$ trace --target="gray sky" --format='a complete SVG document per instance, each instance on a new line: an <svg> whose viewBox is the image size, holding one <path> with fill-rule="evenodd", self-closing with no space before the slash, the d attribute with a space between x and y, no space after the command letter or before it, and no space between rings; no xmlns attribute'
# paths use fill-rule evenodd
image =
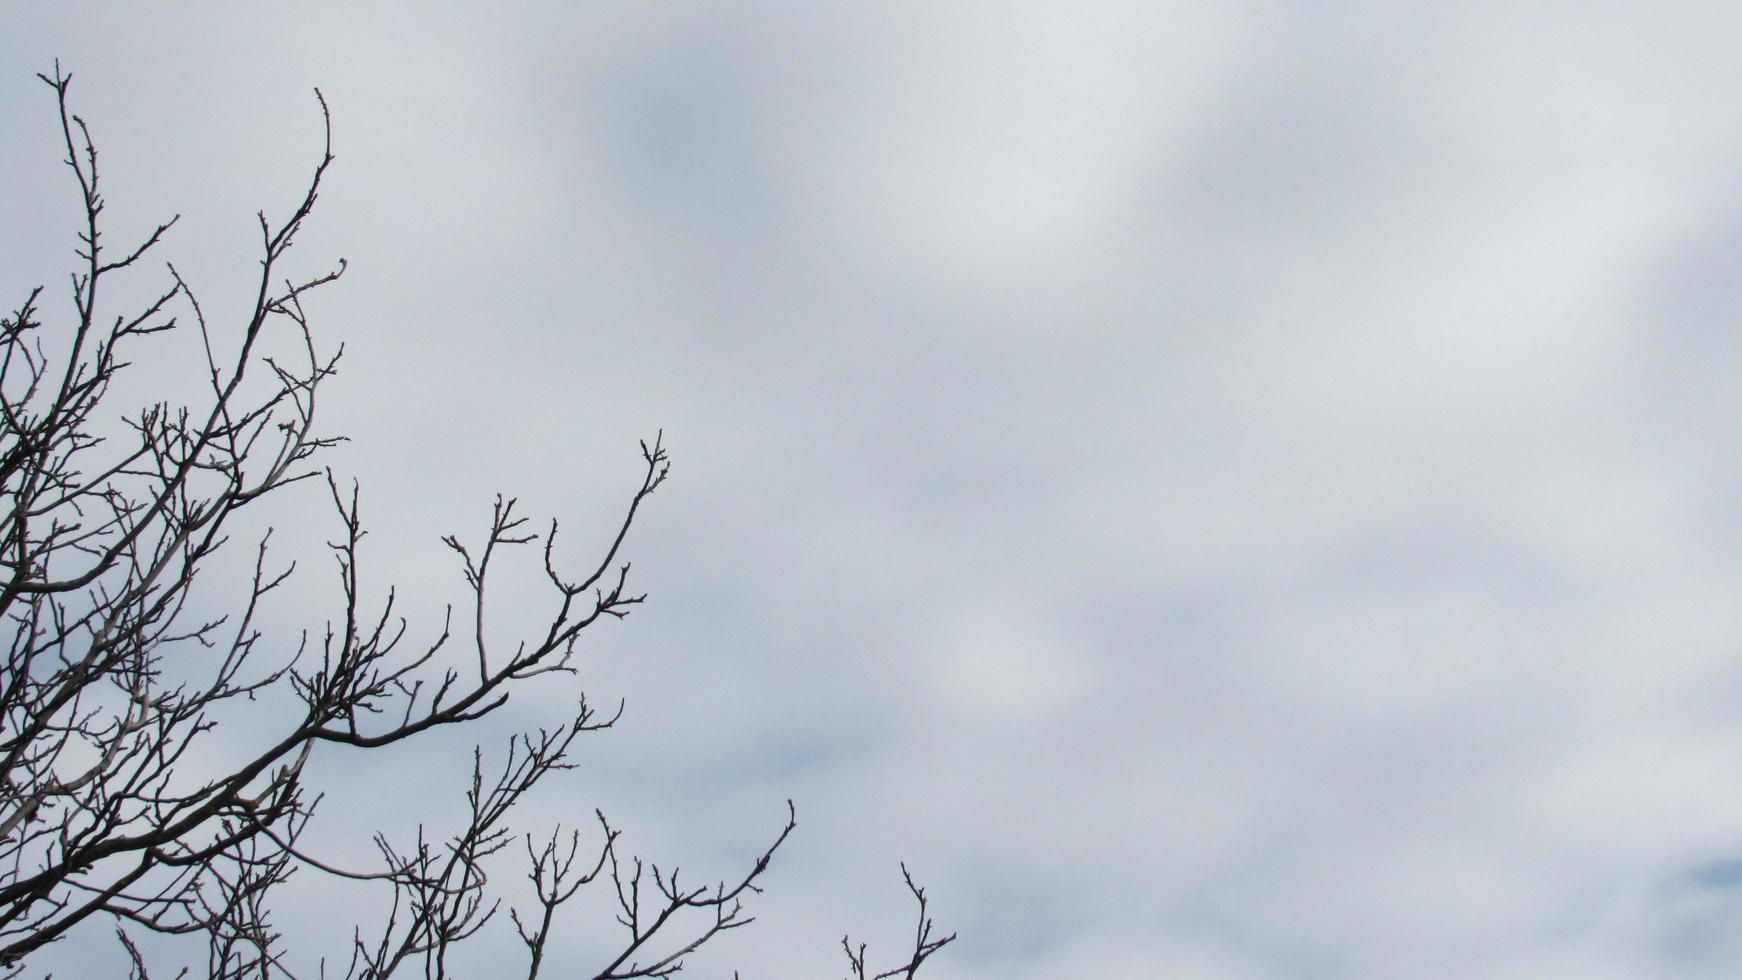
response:
<svg viewBox="0 0 1742 980"><path fill-rule="evenodd" d="M351 271L315 305L322 337L349 350L324 411L354 441L331 461L363 481L377 587L396 580L429 610L464 590L436 535L480 532L495 491L563 521L578 563L634 486L637 439L663 427L676 465L630 542L649 606L595 638L581 681L601 701L629 698L628 717L527 812L529 824L608 810L640 851L718 876L749 860L795 798L802 826L774 866L758 923L694 963L701 975L834 976L846 929L896 952L909 924L895 862L906 858L961 941L935 962L932 978L1717 977L1742 972L1742 281L1741 18L1726 4L931 4L799 4L251 5L44 5L0 14L0 260L7 297L65 280L76 200L58 166L49 93L31 76L61 58L104 155L114 235L183 213L166 250L219 316L246 308L256 210L291 207L320 148L316 84L332 103L338 160L298 259L311 272L344 255ZM418 812L399 791L457 771L465 744L451 741L387 760L325 759L346 803L322 814L335 847ZM318 625L326 584L313 564L283 626ZM292 917L313 949L343 943L329 902ZM555 719L576 688L557 684L517 703L516 723ZM313 493L279 505L314 541L328 528Z"/></svg>

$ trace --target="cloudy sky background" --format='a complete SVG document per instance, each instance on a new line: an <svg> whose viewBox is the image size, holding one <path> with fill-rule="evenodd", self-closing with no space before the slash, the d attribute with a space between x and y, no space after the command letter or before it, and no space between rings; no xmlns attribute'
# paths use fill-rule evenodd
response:
<svg viewBox="0 0 1742 980"><path fill-rule="evenodd" d="M465 588L436 536L480 533L496 491L562 520L574 563L593 553L638 476L635 440L663 427L676 464L629 545L649 606L594 638L579 683L553 683L516 702L516 724L555 720L580 686L629 713L528 809L527 826L608 810L634 849L712 878L739 869L797 801L801 829L770 872L758 923L695 959L698 975L838 976L843 930L899 953L911 916L896 865L908 860L961 940L928 971L933 978L1718 977L1742 972L1742 120L1741 18L1723 4L932 4L541 4L503 13L465 5L47 5L0 14L0 266L9 305L34 283L64 284L77 212L39 72L61 58L105 158L112 233L123 239L181 211L166 249L219 320L246 310L259 210L293 207L320 148L316 84L332 103L337 160L295 267L352 266L314 305L322 338L349 351L322 410L355 440L330 461L363 482L377 595L397 581L424 620ZM339 853L455 797L467 739L383 758L322 757L337 787L320 829ZM286 910L307 949L336 952L370 903ZM314 492L279 502L278 523L313 545L333 527ZM310 561L281 627L318 626L331 585ZM562 955L577 964L597 938L579 911Z"/></svg>

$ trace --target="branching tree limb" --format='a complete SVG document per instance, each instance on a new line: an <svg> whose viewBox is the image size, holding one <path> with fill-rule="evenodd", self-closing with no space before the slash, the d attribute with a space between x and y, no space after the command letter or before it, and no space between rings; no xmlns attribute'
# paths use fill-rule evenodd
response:
<svg viewBox="0 0 1742 980"><path fill-rule="evenodd" d="M934 923L929 914L928 899L923 888L916 883L904 863L901 869L906 885L919 907L912 951L906 961L889 969L878 972L867 966L867 944L861 943L855 948L849 936L843 936L841 943L851 970L848 980L887 980L898 977L905 979L915 977L924 961L957 938L955 933L937 939L933 938Z"/></svg>
<svg viewBox="0 0 1742 980"><path fill-rule="evenodd" d="M608 546L576 574L558 567L555 522L541 535L500 496L481 542L445 536L465 575L469 629L455 627L452 607L432 638L417 642L390 586L376 609L360 571L361 497L317 460L341 440L318 424L317 394L337 370L343 348L322 351L303 299L343 275L346 263L307 278L285 273L286 259L333 163L330 112L317 90L324 146L300 201L281 222L259 213L260 266L251 309L233 332L210 323L186 277L169 265L166 286L136 311L105 312L110 281L135 272L177 222L173 216L119 252L105 247L100 159L88 126L69 107L70 74L41 76L54 94L61 140L82 207L70 326L44 327L39 286L0 322L0 745L0 975L17 975L34 953L66 936L113 928L135 978L151 976L143 932L204 942L209 977L291 977L299 969L273 919L273 896L298 872L388 894L391 905L382 923L355 931L346 977L375 980L409 972L448 976L452 950L500 918L489 875L523 840L536 904L507 914L538 977L559 909L588 884L608 877L619 909L620 943L594 980L670 976L713 937L753 921L744 906L797 822L790 801L783 829L740 877L699 886L620 851L619 834L599 813L600 845L583 853L581 834L554 830L537 845L508 822L517 804L547 775L568 768L573 743L616 722L623 706L601 716L581 694L568 722L515 735L496 764L475 750L460 824L445 835L377 833L378 865L354 869L310 852L301 842L320 802L317 746L372 752L492 714L535 676L570 672L582 632L641 603L621 551L642 505L666 480L670 463L661 438L641 445L643 469ZM264 605L290 580L295 563L274 560L270 529L255 544L251 571L227 614L206 616L192 589L252 508L286 486L324 480L339 530L328 545L342 601L316 640L271 641L258 626ZM200 341L188 404L161 401L118 414L105 402L136 347L178 330L181 309ZM487 624L492 571L516 549L539 543L553 611L511 647L496 648ZM228 728L226 762L195 761L195 751L243 702L257 700L286 709L281 727ZM931 941L924 894L908 880L921 905L921 930L906 976L948 940Z"/></svg>

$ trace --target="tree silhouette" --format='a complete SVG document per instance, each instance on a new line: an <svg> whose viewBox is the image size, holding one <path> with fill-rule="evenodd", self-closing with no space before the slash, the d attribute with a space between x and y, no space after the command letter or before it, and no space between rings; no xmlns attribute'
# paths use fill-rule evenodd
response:
<svg viewBox="0 0 1742 980"><path fill-rule="evenodd" d="M364 533L358 490L319 465L320 454L342 440L317 419L317 395L334 375L343 347L327 351L311 327L304 297L343 275L345 265L300 278L283 269L332 163L330 114L317 90L326 142L299 205L279 223L259 214L261 264L251 312L238 330L219 330L173 265L155 297L118 316L105 306L109 283L135 270L177 222L170 218L125 252L105 248L97 148L85 123L68 109L70 79L57 65L46 81L59 107L60 136L84 211L71 287L75 323L51 329L40 320L41 286L0 323L0 646L0 968L17 976L46 944L114 929L137 978L147 977L163 949L184 951L179 942L140 944L142 931L204 944L210 977L309 975L272 922L277 887L298 872L392 894L383 922L356 924L344 976L448 975L450 950L495 922L525 945L528 978L538 976L561 907L591 883L615 895L614 950L592 975L603 978L666 977L713 937L752 922L747 905L797 821L789 800L784 825L739 877L699 884L621 851L620 832L598 813L595 827L521 834L508 819L532 786L563 768L578 737L612 726L622 709L600 713L581 694L568 718L512 736L499 763L474 750L461 825L447 832L374 833L377 863L354 869L309 852L301 840L316 813L322 775L310 754L322 742L372 752L495 713L534 677L570 673L582 633L604 620L622 618L645 597L630 591L623 544L642 507L669 475L668 455L659 437L641 444L642 471L611 542L581 570L562 568L555 554L558 523L536 529L500 496L482 538L445 537L469 585L463 611L419 635L359 573L358 547ZM262 610L290 580L294 564L273 558L270 529L257 537L248 574L215 616L193 589L248 510L304 481L327 492L337 521L330 547L343 601L322 629L288 644L261 629ZM190 319L203 354L184 404L163 400L118 412L107 399L132 357L179 324ZM554 612L536 624L515 624L518 643L500 650L487 640L486 612L493 567L530 547L540 557ZM954 936L934 940L925 893L907 876L920 916L909 958L883 973L866 966L864 947L842 940L854 978L909 976ZM525 850L534 903L505 910L485 871ZM251 700L288 706L281 728L261 730L275 714L260 711L237 738L237 708ZM192 749L222 730L232 751L220 762Z"/></svg>

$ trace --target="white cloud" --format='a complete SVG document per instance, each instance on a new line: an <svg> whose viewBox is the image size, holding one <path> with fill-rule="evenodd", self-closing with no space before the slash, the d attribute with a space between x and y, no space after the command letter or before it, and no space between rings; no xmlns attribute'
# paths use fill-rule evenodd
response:
<svg viewBox="0 0 1742 980"><path fill-rule="evenodd" d="M320 312L353 352L331 409L360 442L343 456L377 508L376 559L433 607L456 583L432 536L471 527L496 489L563 516L576 555L602 536L634 466L633 439L665 425L678 465L630 544L653 603L600 640L584 682L631 698L631 714L556 806L604 801L651 845L720 859L795 794L803 826L762 921L733 951L749 974L827 971L841 927L907 928L892 861L909 856L962 941L937 976L1724 976L1742 963L1733 890L1687 878L1742 848L1735 485L1734 304L1736 17L1716 4L1348 8L1337 15L1261 5L914 4L859 12L753 2L709 9L628 5L476 15L456 7L282 15L45 13L0 37L18 77L0 81L10 183L35 186L43 99L27 72L61 53L109 159L118 219L190 211L172 246L217 291L251 261L249 214L295 192L313 151L312 83L334 100L339 158L306 258L354 260ZM46 267L37 235L0 232L10 269ZM48 205L8 201L11 229L41 227Z"/></svg>

